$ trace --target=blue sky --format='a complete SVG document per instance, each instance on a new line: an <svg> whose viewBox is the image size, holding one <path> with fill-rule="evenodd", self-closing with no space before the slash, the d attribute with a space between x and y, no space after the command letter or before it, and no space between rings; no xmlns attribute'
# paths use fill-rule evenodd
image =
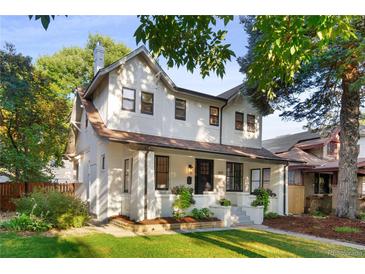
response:
<svg viewBox="0 0 365 274"><path fill-rule="evenodd" d="M134 32L137 27L139 22L136 16L71 16L67 17L59 16L51 24L47 32L42 28L39 21L29 21L28 16L0 16L0 42L2 47L5 41L15 44L17 50L25 55L30 55L35 61L40 55L52 54L64 47L73 46L84 46L89 33L98 33L110 36L117 41L123 42L132 49L138 46L133 36ZM226 64L226 76L222 79L213 76L202 79L198 72L192 74L187 72L185 68L175 69L177 68L168 69L163 58L158 59L162 66L177 85L202 92L216 95L242 82L243 76L239 71L239 67L235 59ZM264 117L263 132L263 139L267 139L280 135L297 132L302 130L303 123L283 121L278 117L278 113ZM236 16L235 20L228 25L228 34L226 39L238 57L246 53L247 36L239 22L239 20Z"/></svg>

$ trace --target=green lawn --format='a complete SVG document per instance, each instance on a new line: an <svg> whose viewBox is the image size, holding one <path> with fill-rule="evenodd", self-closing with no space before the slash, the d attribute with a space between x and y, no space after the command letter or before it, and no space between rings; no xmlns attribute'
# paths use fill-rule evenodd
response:
<svg viewBox="0 0 365 274"><path fill-rule="evenodd" d="M126 257L233 257L357 257L365 257L365 252L350 248L310 241L290 236L282 235L250 229L234 230L155 236L145 236L117 238L107 234L91 234L86 236L58 237L32 236L19 236L13 233L0 233L0 257Z"/></svg>

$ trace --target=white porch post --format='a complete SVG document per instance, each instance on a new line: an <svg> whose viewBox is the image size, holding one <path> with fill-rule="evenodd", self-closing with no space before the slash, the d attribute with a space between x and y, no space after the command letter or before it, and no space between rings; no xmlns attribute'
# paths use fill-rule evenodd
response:
<svg viewBox="0 0 365 274"><path fill-rule="evenodd" d="M144 220L144 194L145 172L145 151L136 151L133 155L133 163L132 178L130 198L130 218L136 221L140 221Z"/></svg>
<svg viewBox="0 0 365 274"><path fill-rule="evenodd" d="M153 151L149 151L147 157L147 219L153 219L157 217L156 213L157 207L155 193L155 168L154 170L155 162L155 154Z"/></svg>

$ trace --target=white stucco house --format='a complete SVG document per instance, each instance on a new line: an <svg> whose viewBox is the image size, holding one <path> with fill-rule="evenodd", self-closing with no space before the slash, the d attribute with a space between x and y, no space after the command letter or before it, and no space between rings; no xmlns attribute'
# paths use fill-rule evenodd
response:
<svg viewBox="0 0 365 274"><path fill-rule="evenodd" d="M122 214L136 221L172 216L172 203L176 196L170 192L174 186L185 185L194 188L195 207L201 208L208 207L229 226L237 222L262 222L262 208L250 206L255 197L250 192L260 186L271 189L276 195L271 201L269 211L286 214L287 210L286 160L275 155L262 147L262 116L240 92L241 85L215 96L177 87L143 45L119 60L104 68L104 49L98 44L94 52L94 78L85 90L78 89L74 102L71 120L73 126L69 141L67 156L73 159L75 180L81 183L80 196L89 201L91 211L100 220L106 220L111 217ZM222 207L218 205L218 200L223 197L231 200L233 207Z"/></svg>

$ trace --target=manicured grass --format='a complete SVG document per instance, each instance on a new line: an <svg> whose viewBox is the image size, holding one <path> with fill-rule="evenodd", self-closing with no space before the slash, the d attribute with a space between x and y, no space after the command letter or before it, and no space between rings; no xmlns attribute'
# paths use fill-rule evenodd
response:
<svg viewBox="0 0 365 274"><path fill-rule="evenodd" d="M341 233L358 233L362 231L359 228L346 226L339 226L334 228L334 231Z"/></svg>
<svg viewBox="0 0 365 274"><path fill-rule="evenodd" d="M93 234L85 236L50 237L40 236L19 236L13 233L0 233L0 257L130 257L207 257L211 258L216 257L365 257L365 251L334 245L305 240L300 238L250 229L233 230L169 235L128 237L119 238L106 234Z"/></svg>

